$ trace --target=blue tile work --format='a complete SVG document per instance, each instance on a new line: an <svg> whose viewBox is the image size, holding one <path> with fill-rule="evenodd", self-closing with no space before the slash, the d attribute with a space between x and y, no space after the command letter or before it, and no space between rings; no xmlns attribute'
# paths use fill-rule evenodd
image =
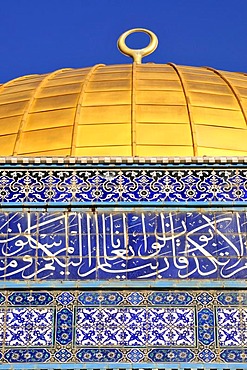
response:
<svg viewBox="0 0 247 370"><path fill-rule="evenodd" d="M201 280L209 279L226 280L247 279L247 252L246 248L247 238L247 215L245 211L212 211L208 210L183 212L167 211L147 211L141 209L134 211L113 211L69 212L0 212L0 281L18 280L29 281L51 280L74 281L82 280L95 281L131 281L135 280L164 281L175 279L184 280L188 279ZM60 304L68 299L65 293L59 297ZM133 295L131 299L136 302L141 298ZM202 303L209 299L206 295L201 297Z"/></svg>
<svg viewBox="0 0 247 370"><path fill-rule="evenodd" d="M193 168L176 167L168 168L153 166L153 168L140 166L136 168L132 167L87 168L81 169L73 168L35 168L7 169L3 168L0 177L0 203L17 202L63 202L67 203L74 202L90 203L95 202L182 202L206 202L245 201L247 197L247 184L246 169L228 167L220 169L214 168L201 168L197 165Z"/></svg>
<svg viewBox="0 0 247 370"><path fill-rule="evenodd" d="M247 213L242 209L230 211L222 207L229 202L241 202L244 208L247 197L247 170L242 166L205 167L198 165L174 166L143 165L133 166L123 165L86 167L42 166L5 166L0 173L0 278L0 340L0 358L2 363L12 367L18 364L59 364L92 363L131 364L194 363L246 363L247 353L247 291L237 289L238 284L247 278ZM212 281L219 282L222 288L227 281L236 286L235 290L199 290L195 287L203 282L210 285ZM192 289L178 290L176 283L190 281ZM106 290L86 290L83 284L93 285L94 281ZM188 203L193 204L193 210L179 211L172 210ZM20 282L26 282L24 290L10 289ZM164 291L164 284L169 281L176 288ZM199 204L211 207L213 203L222 208L199 208ZM43 291L40 285L42 281L52 289ZM144 207L150 204L161 208L151 210ZM150 289L140 288L137 292L138 281ZM52 205L53 209L44 212L46 204ZM71 286L71 290L63 290L65 282ZM154 288L157 282L161 282L160 291ZM164 204L171 206L171 210L164 208ZM123 289L117 289L118 284L122 283ZM34 291L25 290L32 286ZM6 291L4 286L12 287ZM121 204L121 210L116 208Z"/></svg>
<svg viewBox="0 0 247 370"><path fill-rule="evenodd" d="M246 329L247 306L242 305L247 298L247 291L230 291L220 292L216 290L206 291L191 290L190 292L172 290L168 291L140 290L118 290L87 291L75 290L67 293L60 290L54 290L49 292L15 291L2 291L5 300L0 304L0 351L3 363L48 362L70 363L77 362L138 362L142 363L177 362L218 362L242 362L246 355L247 340ZM201 302L202 294L211 298ZM232 296L232 302L230 308L227 302ZM66 296L65 300L60 298Z"/></svg>
<svg viewBox="0 0 247 370"><path fill-rule="evenodd" d="M1 345L5 344L5 345L10 347L17 346L45 347L53 344L52 334L53 330L53 326L54 310L51 308L41 308L39 307L35 308L27 306L28 307L12 307L7 309L6 316L6 324L7 330L4 337L0 342ZM4 314L1 312L1 316Z"/></svg>

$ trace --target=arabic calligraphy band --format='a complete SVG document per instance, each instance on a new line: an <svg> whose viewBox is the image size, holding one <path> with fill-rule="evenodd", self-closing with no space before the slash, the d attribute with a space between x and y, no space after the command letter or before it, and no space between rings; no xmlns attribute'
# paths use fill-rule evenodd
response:
<svg viewBox="0 0 247 370"><path fill-rule="evenodd" d="M236 279L247 278L246 232L247 216L245 212L216 211L198 212L149 212L141 210L138 212L48 212L0 212L0 280L19 279L23 280L48 279L64 279L68 280L89 279L107 280L112 279L120 280L137 279L209 279L213 278L224 279Z"/></svg>

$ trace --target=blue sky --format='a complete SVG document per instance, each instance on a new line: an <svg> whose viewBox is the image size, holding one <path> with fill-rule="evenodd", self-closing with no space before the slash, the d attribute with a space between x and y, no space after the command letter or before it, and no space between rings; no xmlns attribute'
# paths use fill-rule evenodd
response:
<svg viewBox="0 0 247 370"><path fill-rule="evenodd" d="M130 63L131 59L126 58L117 49L116 42L120 34L131 28L140 27L147 28L156 33L159 39L159 46L156 52L143 60L159 63L173 62L178 64L198 66L209 66L226 70L247 72L247 0L41 0L0 0L0 83L21 75L37 73L43 73L66 67L72 67L76 68L89 66L99 63L111 64L122 63ZM148 36L137 34L129 36L127 44L131 47L144 47L148 42Z"/></svg>

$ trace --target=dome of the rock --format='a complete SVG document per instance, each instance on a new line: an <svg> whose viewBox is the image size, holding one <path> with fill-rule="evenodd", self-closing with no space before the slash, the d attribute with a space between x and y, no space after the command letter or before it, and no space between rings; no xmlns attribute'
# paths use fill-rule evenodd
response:
<svg viewBox="0 0 247 370"><path fill-rule="evenodd" d="M246 327L247 303L247 175L247 74L226 72L204 67L190 67L167 64L141 63L142 57L150 54L157 46L158 39L150 30L136 29L125 32L118 40L119 50L134 59L133 64L105 66L101 64L88 68L64 69L43 75L24 76L0 85L0 363L0 369L62 369L109 370L148 369L199 370L246 369L247 343ZM149 33L150 43L145 49L129 49L123 41L128 35L136 31Z"/></svg>
<svg viewBox="0 0 247 370"><path fill-rule="evenodd" d="M221 71L205 67L192 67L169 64L135 64L105 66L101 64L89 68L73 69L63 69L43 75L28 75L10 81L0 86L0 156L141 156L202 156L247 155L247 75L243 73Z"/></svg>

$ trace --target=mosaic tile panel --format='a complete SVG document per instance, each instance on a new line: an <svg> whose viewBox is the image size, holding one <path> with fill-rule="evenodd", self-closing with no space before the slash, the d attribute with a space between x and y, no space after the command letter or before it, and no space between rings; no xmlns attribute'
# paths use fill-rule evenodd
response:
<svg viewBox="0 0 247 370"><path fill-rule="evenodd" d="M171 202L206 202L245 201L247 197L247 170L243 168L234 168L230 167L219 169L194 167L196 168L173 167L162 168L158 166L133 168L133 167L81 169L62 168L52 169L32 168L2 169L0 177L0 203L13 202L95 202Z"/></svg>
<svg viewBox="0 0 247 370"><path fill-rule="evenodd" d="M191 291L119 290L86 291L78 290L67 291L55 290L47 292L17 291L2 291L3 300L0 305L0 353L3 363L48 362L70 363L77 362L131 362L169 363L178 362L184 363L211 362L245 362L246 354L247 291L227 291L221 292L216 290L206 291L191 290Z"/></svg>
<svg viewBox="0 0 247 370"><path fill-rule="evenodd" d="M52 345L53 319L54 314L54 310L49 308L40 308L18 307L8 308L6 314L5 324L7 328L6 334L4 340L5 346L47 346ZM0 345L3 345L3 337L2 340L0 338ZM2 321L4 312L0 312L0 318L2 315Z"/></svg>
<svg viewBox="0 0 247 370"><path fill-rule="evenodd" d="M247 347L247 307L236 308L234 307L229 307L227 308L217 308L217 313L216 311L218 326L218 335L219 345L229 347L229 346L236 347L234 346L241 347Z"/></svg>
<svg viewBox="0 0 247 370"><path fill-rule="evenodd" d="M243 211L196 211L180 212L146 211L140 208L139 211L130 211L52 212L0 212L0 280L4 281L15 280L85 280L130 280L209 279L225 280L234 279L247 279L247 251L246 247L247 239L247 214ZM60 297L61 301L68 299L65 294ZM133 295L132 299L137 301L141 298Z"/></svg>
<svg viewBox="0 0 247 370"><path fill-rule="evenodd" d="M170 345L181 346L191 346L195 345L195 336L194 329L195 315L193 309L180 307L172 308L145 308L141 307L135 308L77 308L76 321L76 346L92 346L96 345L105 346L111 345L138 346L144 346L148 344L154 346L159 345L172 346Z"/></svg>

